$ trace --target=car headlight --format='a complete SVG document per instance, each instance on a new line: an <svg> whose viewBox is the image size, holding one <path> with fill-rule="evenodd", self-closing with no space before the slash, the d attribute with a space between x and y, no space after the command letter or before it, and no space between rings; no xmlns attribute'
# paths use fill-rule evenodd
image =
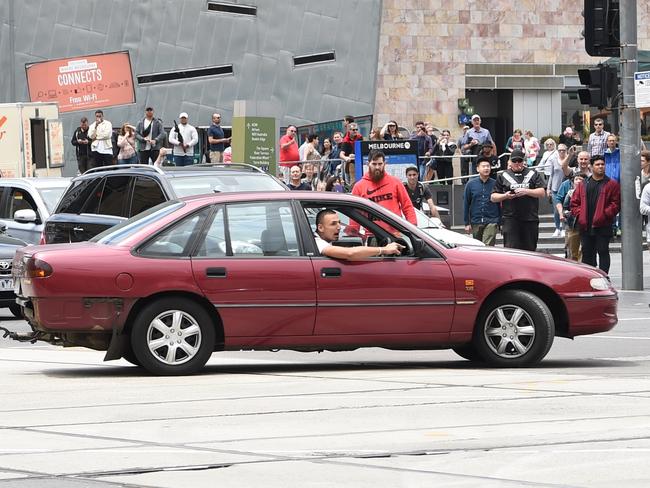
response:
<svg viewBox="0 0 650 488"><path fill-rule="evenodd" d="M610 284L608 279L604 277L601 277L597 278L592 278L590 281L590 286L591 286L593 290L603 291L611 289L610 288Z"/></svg>

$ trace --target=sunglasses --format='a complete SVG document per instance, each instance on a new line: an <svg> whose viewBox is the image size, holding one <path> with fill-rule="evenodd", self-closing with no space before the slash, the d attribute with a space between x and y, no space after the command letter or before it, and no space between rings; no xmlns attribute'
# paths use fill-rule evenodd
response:
<svg viewBox="0 0 650 488"><path fill-rule="evenodd" d="M514 159L510 161L512 162L510 163L523 163L524 161L520 159Z"/></svg>

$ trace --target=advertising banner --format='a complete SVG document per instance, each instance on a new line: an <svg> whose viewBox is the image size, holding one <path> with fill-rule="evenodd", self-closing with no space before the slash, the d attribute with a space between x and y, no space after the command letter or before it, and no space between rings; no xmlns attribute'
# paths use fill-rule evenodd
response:
<svg viewBox="0 0 650 488"><path fill-rule="evenodd" d="M135 103L135 94L130 59L128 51L75 57L25 64L30 101L57 102L61 113L95 109Z"/></svg>

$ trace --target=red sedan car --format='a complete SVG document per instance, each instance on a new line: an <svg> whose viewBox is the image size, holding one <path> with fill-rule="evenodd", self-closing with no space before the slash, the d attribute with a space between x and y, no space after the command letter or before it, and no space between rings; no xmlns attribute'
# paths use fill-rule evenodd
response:
<svg viewBox="0 0 650 488"><path fill-rule="evenodd" d="M446 245L370 201L348 195L310 192L216 194L166 202L96 236L91 242L30 247L17 251L13 269L18 300L37 340L67 346L81 346L107 351L106 360L123 357L157 375L189 374L201 369L214 351L247 349L346 350L362 347L382 347L390 349L453 349L463 357L497 366L527 366L539 362L548 353L555 336L569 337L607 331L617 323L617 294L604 274L592 267L541 254L484 247ZM320 254L314 237L316 212L332 208L347 225L335 246L385 245L394 240L405 246L401 256L380 256L351 261L333 259Z"/></svg>

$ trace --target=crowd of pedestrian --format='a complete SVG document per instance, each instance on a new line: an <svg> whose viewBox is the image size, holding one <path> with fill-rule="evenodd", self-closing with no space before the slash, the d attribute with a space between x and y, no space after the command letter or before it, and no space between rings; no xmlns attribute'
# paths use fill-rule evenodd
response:
<svg viewBox="0 0 650 488"><path fill-rule="evenodd" d="M71 143L75 148L79 174L92 168L117 164L163 164L170 153L173 164L177 166L184 166L196 163L195 148L199 141L197 129L189 123L189 115L185 112L179 113L178 122L174 120L173 127L167 132L161 119L155 116L153 107L147 107L142 118L135 125L125 121L118 130L105 118L102 110L95 111L95 120L90 124L86 116L80 119L80 124L73 133ZM207 131L208 160L213 163L228 162L230 158L229 145L232 138L226 137L221 126L221 115L216 113L212 115L212 122ZM166 150L167 145L171 147L171 151Z"/></svg>
<svg viewBox="0 0 650 488"><path fill-rule="evenodd" d="M370 140L413 140L417 142L418 164L406 169L406 180L402 182L385 172L385 154L375 151L368 156L368 172L357 183L355 175L355 143L364 139L353 116L344 116L342 129L321 140L317 134L308 134L300 145L296 125L289 125L279 141L279 174L291 190L351 192L382 203L413 222L412 209L426 210L433 218L439 216L426 180L450 185L455 181L453 159L460 156L460 177L467 180L463 197L465 230L487 245L494 245L498 231L502 233L505 247L536 250L539 233L539 199L546 197L552 204L554 216L554 237L564 237L566 257L609 270L609 246L612 238L620 234L620 184L621 162L617 136L605 130L603 120L598 118L593 121L594 130L587 139L585 151L579 132L568 126L557 139L550 137L540 143L531 130L515 129L504 148L507 159L497 157L496 145L489 131L481 126L481 116L475 114L459 139L455 141L447 128L440 131L426 121L417 121L413 132L406 131L394 119L369 131ZM126 122L116 131L99 109L92 124L84 116L72 137L80 173L97 166L135 163L160 165L164 163L170 146L174 164L180 167L194 163L194 148L198 142L197 129L189 123L189 115L182 111L168 134L152 107L147 107L143 117L135 126ZM228 161L230 137L225 137L220 114L214 113L207 135L209 161L213 163ZM650 152L643 151L641 157L641 195L640 210L650 231ZM394 198L374 193L383 186Z"/></svg>

